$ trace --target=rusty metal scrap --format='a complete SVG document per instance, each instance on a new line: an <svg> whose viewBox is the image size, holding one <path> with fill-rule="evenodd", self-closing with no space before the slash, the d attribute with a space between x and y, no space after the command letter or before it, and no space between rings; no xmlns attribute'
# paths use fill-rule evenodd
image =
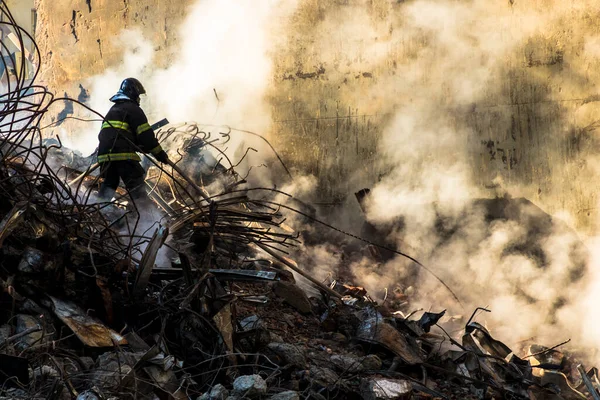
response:
<svg viewBox="0 0 600 400"><path fill-rule="evenodd" d="M592 381L581 364L580 363L577 367L578 372L579 372L581 377L588 392L592 396L593 400L600 400L600 394Z"/></svg>
<svg viewBox="0 0 600 400"><path fill-rule="evenodd" d="M219 279L226 281L273 281L278 280L277 272L265 271L254 271L242 270L220 269L210 269L209 272L214 275Z"/></svg>
<svg viewBox="0 0 600 400"><path fill-rule="evenodd" d="M386 322L378 312L372 309L367 308L364 312L365 316L358 328L357 333L357 338L361 340L380 344L390 350L408 364L411 365L423 363L424 360L418 347L415 343L410 344L407 338Z"/></svg>
<svg viewBox="0 0 600 400"><path fill-rule="evenodd" d="M0 248L1 248L6 237L15 229L19 222L22 218L28 207L28 203L24 202L18 202L8 214L6 214L0 223Z"/></svg>
<svg viewBox="0 0 600 400"><path fill-rule="evenodd" d="M110 347L128 344L124 337L88 315L79 307L74 303L57 299L49 295L54 307L54 311L58 318L66 324L77 336L85 345L92 347Z"/></svg>
<svg viewBox="0 0 600 400"><path fill-rule="evenodd" d="M156 229L141 259L135 283L134 293L135 297L141 295L146 288L150 278L158 252L161 247L167 238L169 231L167 227L161 227Z"/></svg>

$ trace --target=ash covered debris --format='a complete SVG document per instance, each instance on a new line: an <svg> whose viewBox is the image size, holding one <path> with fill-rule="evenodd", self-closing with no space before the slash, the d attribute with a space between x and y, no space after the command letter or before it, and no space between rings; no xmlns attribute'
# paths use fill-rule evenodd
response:
<svg viewBox="0 0 600 400"><path fill-rule="evenodd" d="M93 161L42 138L41 118L54 102L61 101L15 72L5 80L0 113L0 398L89 399L299 399L555 399L598 398L598 370L583 368L578 354L532 344L513 350L494 337L486 327L477 322L475 312L467 321L441 311L405 315L389 305L378 305L364 288L333 278L323 283L288 256L300 244L299 237L285 226L284 205L275 202L276 191L247 187L224 154L221 161L208 149L219 151L214 138L192 125L164 130L160 141L186 136L178 171L151 166L147 182L153 202L163 212L160 222L140 229L140 216L122 191L114 202L95 203L91 200L100 180L93 172L75 181ZM3 27L23 36L2 1ZM296 281L303 278L318 290L308 296ZM194 191L194 185L205 187L214 194L207 200ZM402 294L404 310L410 306L410 292ZM215 140L226 142L230 133L220 132Z"/></svg>

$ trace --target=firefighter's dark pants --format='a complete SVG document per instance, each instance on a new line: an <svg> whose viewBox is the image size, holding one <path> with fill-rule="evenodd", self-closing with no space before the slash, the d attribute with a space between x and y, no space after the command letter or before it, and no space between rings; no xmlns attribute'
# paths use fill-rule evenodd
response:
<svg viewBox="0 0 600 400"><path fill-rule="evenodd" d="M118 187L122 179L133 201L137 204L139 202L148 203L148 196L145 187L145 172L141 165L138 161L130 160L112 161L102 163L100 167L101 168L100 175L104 180L100 187L99 196L101 200L108 201L113 197L115 192Z"/></svg>

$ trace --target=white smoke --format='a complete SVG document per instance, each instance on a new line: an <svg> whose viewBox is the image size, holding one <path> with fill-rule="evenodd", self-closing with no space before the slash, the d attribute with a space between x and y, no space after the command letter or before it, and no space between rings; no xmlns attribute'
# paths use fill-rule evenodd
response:
<svg viewBox="0 0 600 400"><path fill-rule="evenodd" d="M474 182L472 147L475 127L462 121L468 106L498 100L511 101L507 88L507 65L527 63L527 45L548 42L562 50L564 39L557 28L568 13L580 12L582 6L548 0L548 10L541 10L534 4L474 0L465 2L418 0L406 2L366 1L352 3L353 7L302 2L302 15L312 15L301 28L315 35L306 52L342 76L359 71L381 71L368 87L344 86L332 77L325 92L367 112L394 114L384 128L378 150L385 176L374 188L368 218L375 223L389 223L404 216L407 235L394 237L400 249L407 249L442 276L458 293L468 308L487 305L494 311L482 318L499 332L498 338L514 342L533 335L572 335L584 344L582 333L594 338L599 328L585 317L585 311L597 301L597 278L592 271L589 286L583 281L572 283L568 273L574 266L569 254L577 237L564 229L557 229L540 243L548 258L545 269L538 268L528 256L511 254L507 250L526 241L525 227L514 221L498 221L489 225L481 209L464 210L472 198L486 195L480 182ZM165 116L174 122L193 120L208 124L228 124L268 133L272 119L265 95L281 82L273 82L273 53L277 51L277 34L296 5L285 1L212 0L196 2L181 29L181 47L167 69L155 69L152 46L138 33L127 31L122 42L125 62L90 80L91 106L101 111L109 109L109 99L125 76L139 76L148 90L147 102L143 104L152 122ZM404 260L396 259L376 269L368 258L353 265L358 281L373 292L412 275ZM453 306L454 301L432 278L419 279L421 297L414 301L425 308ZM570 64L574 75L588 76L580 57L595 58L600 52L599 39L582 28L579 33L582 55ZM531 72L532 78L551 81L574 98L581 90L582 80L569 80L549 69ZM328 247L317 247L308 253L317 265L319 279L327 275L329 267L339 262ZM570 114L564 130L593 122L597 107L589 106ZM453 239L444 242L435 225L439 212L449 219L448 225L459 224ZM488 123L491 137L510 130L510 116L503 115ZM82 138L96 137L98 128L76 137L75 147L92 150L97 142ZM590 158L585 166L569 166L591 172L588 177L598 177L597 162ZM531 188L512 183L510 192L533 193ZM554 305L561 298L569 298L570 304L556 311ZM594 250L588 266L593 271L598 259ZM584 343L598 347L598 340L592 339ZM312 92L306 103L318 100ZM549 178L559 188L562 180ZM387 18L373 18L375 11ZM297 189L306 194L304 182ZM553 173L564 181L557 168Z"/></svg>
<svg viewBox="0 0 600 400"><path fill-rule="evenodd" d="M122 80L127 77L136 77L142 82L148 94L142 98L142 106L152 123L166 117L173 123L195 121L209 125L227 125L267 133L270 126L270 113L264 97L269 86L272 72L272 61L270 55L279 44L277 22L285 19L295 7L295 2L278 0L260 1L209 0L195 2L178 32L180 46L166 69L154 68L156 61L152 43L137 30L124 30L116 39L115 46L120 47L123 53L123 63L107 69L100 75L91 78L83 85L89 89L90 97L88 105L104 114L112 104L108 100L118 89ZM85 127L86 131L75 132L65 144L86 154L91 153L97 144L94 139L100 129L98 125ZM235 149L242 139L233 136L229 149Z"/></svg>

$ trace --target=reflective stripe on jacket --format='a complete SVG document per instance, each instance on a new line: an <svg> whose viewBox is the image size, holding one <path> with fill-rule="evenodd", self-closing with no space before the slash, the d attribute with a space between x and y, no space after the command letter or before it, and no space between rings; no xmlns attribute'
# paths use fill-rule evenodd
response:
<svg viewBox="0 0 600 400"><path fill-rule="evenodd" d="M107 114L105 120L102 125L99 135L98 158L99 163L110 161L129 160L141 161L137 152L139 151L156 155L163 150L156 138L154 132L148 123L147 117L141 108L134 101L118 101L111 108Z"/></svg>
<svg viewBox="0 0 600 400"><path fill-rule="evenodd" d="M141 161L141 160L140 156L136 153L109 153L111 154L98 155L97 159L98 163L101 163L111 161L123 161L128 160Z"/></svg>

